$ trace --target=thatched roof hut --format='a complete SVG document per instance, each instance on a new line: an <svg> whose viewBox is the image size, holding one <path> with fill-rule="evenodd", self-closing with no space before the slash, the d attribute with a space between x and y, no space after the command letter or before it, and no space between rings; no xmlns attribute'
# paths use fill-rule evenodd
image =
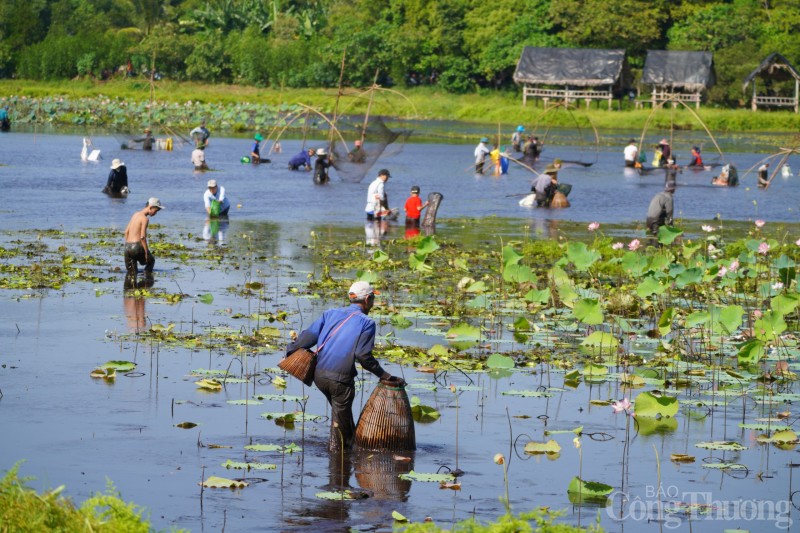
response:
<svg viewBox="0 0 800 533"><path fill-rule="evenodd" d="M777 106L792 107L797 114L800 97L800 74L786 58L778 53L772 53L753 71L748 75L743 84L743 91L746 91L749 85L753 83L751 103L751 107L753 111L757 110L758 105L767 106ZM763 79L765 88L772 85L772 82L782 83L793 80L794 90L794 96L770 94L758 94L757 83L758 78Z"/></svg>
<svg viewBox="0 0 800 533"><path fill-rule="evenodd" d="M620 84L625 60L625 50L551 48L547 47L528 47L524 47L513 77L516 83L524 85L523 96L524 101L530 96L548 98L581 99L601 99L611 100L613 87ZM590 90L574 91L573 88L582 88ZM559 89L543 89L555 86Z"/></svg>

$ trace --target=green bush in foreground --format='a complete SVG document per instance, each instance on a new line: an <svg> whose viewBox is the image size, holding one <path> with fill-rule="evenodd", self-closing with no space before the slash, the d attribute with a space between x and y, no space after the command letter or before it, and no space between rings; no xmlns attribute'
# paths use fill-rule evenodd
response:
<svg viewBox="0 0 800 533"><path fill-rule="evenodd" d="M526 513L521 513L517 516L506 514L493 523L481 524L473 520L465 520L454 525L451 530L446 530L432 523L420 523L410 524L404 527L396 527L394 531L401 531L405 533L436 533L448 531L460 533L555 533L602 532L602 528L594 524L585 529L565 524L555 524L554 520L563 513L553 512L546 509L537 509Z"/></svg>
<svg viewBox="0 0 800 533"><path fill-rule="evenodd" d="M18 478L19 463L9 470L0 483L0 531L7 532L89 532L146 533L151 531L150 523L141 516L144 510L132 503L127 503L120 499L118 493L110 482L105 493L99 493L88 499L80 508L76 508L70 500L60 495L65 486L40 494L25 485L29 478L22 479Z"/></svg>

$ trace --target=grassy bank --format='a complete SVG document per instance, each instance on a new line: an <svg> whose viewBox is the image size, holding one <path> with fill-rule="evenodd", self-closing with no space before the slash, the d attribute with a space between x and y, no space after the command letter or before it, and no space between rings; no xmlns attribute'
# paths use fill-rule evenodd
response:
<svg viewBox="0 0 800 533"><path fill-rule="evenodd" d="M701 130L704 123L712 132L800 132L800 116L788 111L765 111L753 112L748 109L721 109L704 107L696 112L683 107L661 109L651 117L651 108L635 109L631 101L614 102L614 110L609 111L605 103L592 103L588 111L582 101L579 110L567 112L560 108L545 110L540 101L523 107L520 91L491 91L462 95L449 94L432 87L378 91L372 101L370 114L426 120L453 120L490 124L496 129L498 122L506 131L518 123L530 126L574 126L578 121L584 125L589 123L602 130L642 128L650 120L648 127ZM330 114L336 109L337 93L336 89L289 89L283 90L232 85L214 85L160 81L155 84L154 97L159 103L184 104L188 102L233 107L244 103L270 106L276 109L300 103ZM120 80L105 82L85 80L50 82L11 80L0 80L0 98L17 97L40 99L65 98L72 100L105 98L133 102L148 102L151 95L150 82L144 79ZM347 88L339 103L339 113L358 114L365 112L370 99L361 91Z"/></svg>

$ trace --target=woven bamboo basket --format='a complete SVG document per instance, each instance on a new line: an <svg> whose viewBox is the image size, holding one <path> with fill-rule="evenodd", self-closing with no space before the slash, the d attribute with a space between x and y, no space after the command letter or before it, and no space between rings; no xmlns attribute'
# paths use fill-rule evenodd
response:
<svg viewBox="0 0 800 533"><path fill-rule="evenodd" d="M313 382L316 365L316 354L304 348L300 348L280 361L278 367L300 380L309 387Z"/></svg>
<svg viewBox="0 0 800 533"><path fill-rule="evenodd" d="M355 444L361 448L371 450L396 451L408 451L416 449L414 424L412 416L410 403L404 386L398 386L393 381L381 380L366 403L361 413L355 432Z"/></svg>
<svg viewBox="0 0 800 533"><path fill-rule="evenodd" d="M408 457L410 460L401 460L392 452L384 452L360 451L356 458L355 477L360 487L372 492L372 497L377 500L384 500L405 501L412 484L411 480L401 479L398 474L406 474L413 470L413 457Z"/></svg>

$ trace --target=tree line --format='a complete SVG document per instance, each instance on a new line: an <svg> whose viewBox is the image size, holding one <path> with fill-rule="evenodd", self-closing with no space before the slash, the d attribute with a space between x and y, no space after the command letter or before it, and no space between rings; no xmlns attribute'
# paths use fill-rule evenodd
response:
<svg viewBox="0 0 800 533"><path fill-rule="evenodd" d="M800 3L795 0L497 0L490 2L475 0L3 0L0 4L0 77L45 80L149 75L151 71L176 80L278 87L337 87L341 75L344 85L362 87L377 83L399 87L433 84L448 92L463 93L490 89L517 90L512 77L523 46L625 48L633 77L627 85L634 85L649 49L712 51L718 83L709 92L710 101L723 105L740 105L746 97L742 92L742 80L770 53L779 52L794 64L800 64Z"/></svg>

